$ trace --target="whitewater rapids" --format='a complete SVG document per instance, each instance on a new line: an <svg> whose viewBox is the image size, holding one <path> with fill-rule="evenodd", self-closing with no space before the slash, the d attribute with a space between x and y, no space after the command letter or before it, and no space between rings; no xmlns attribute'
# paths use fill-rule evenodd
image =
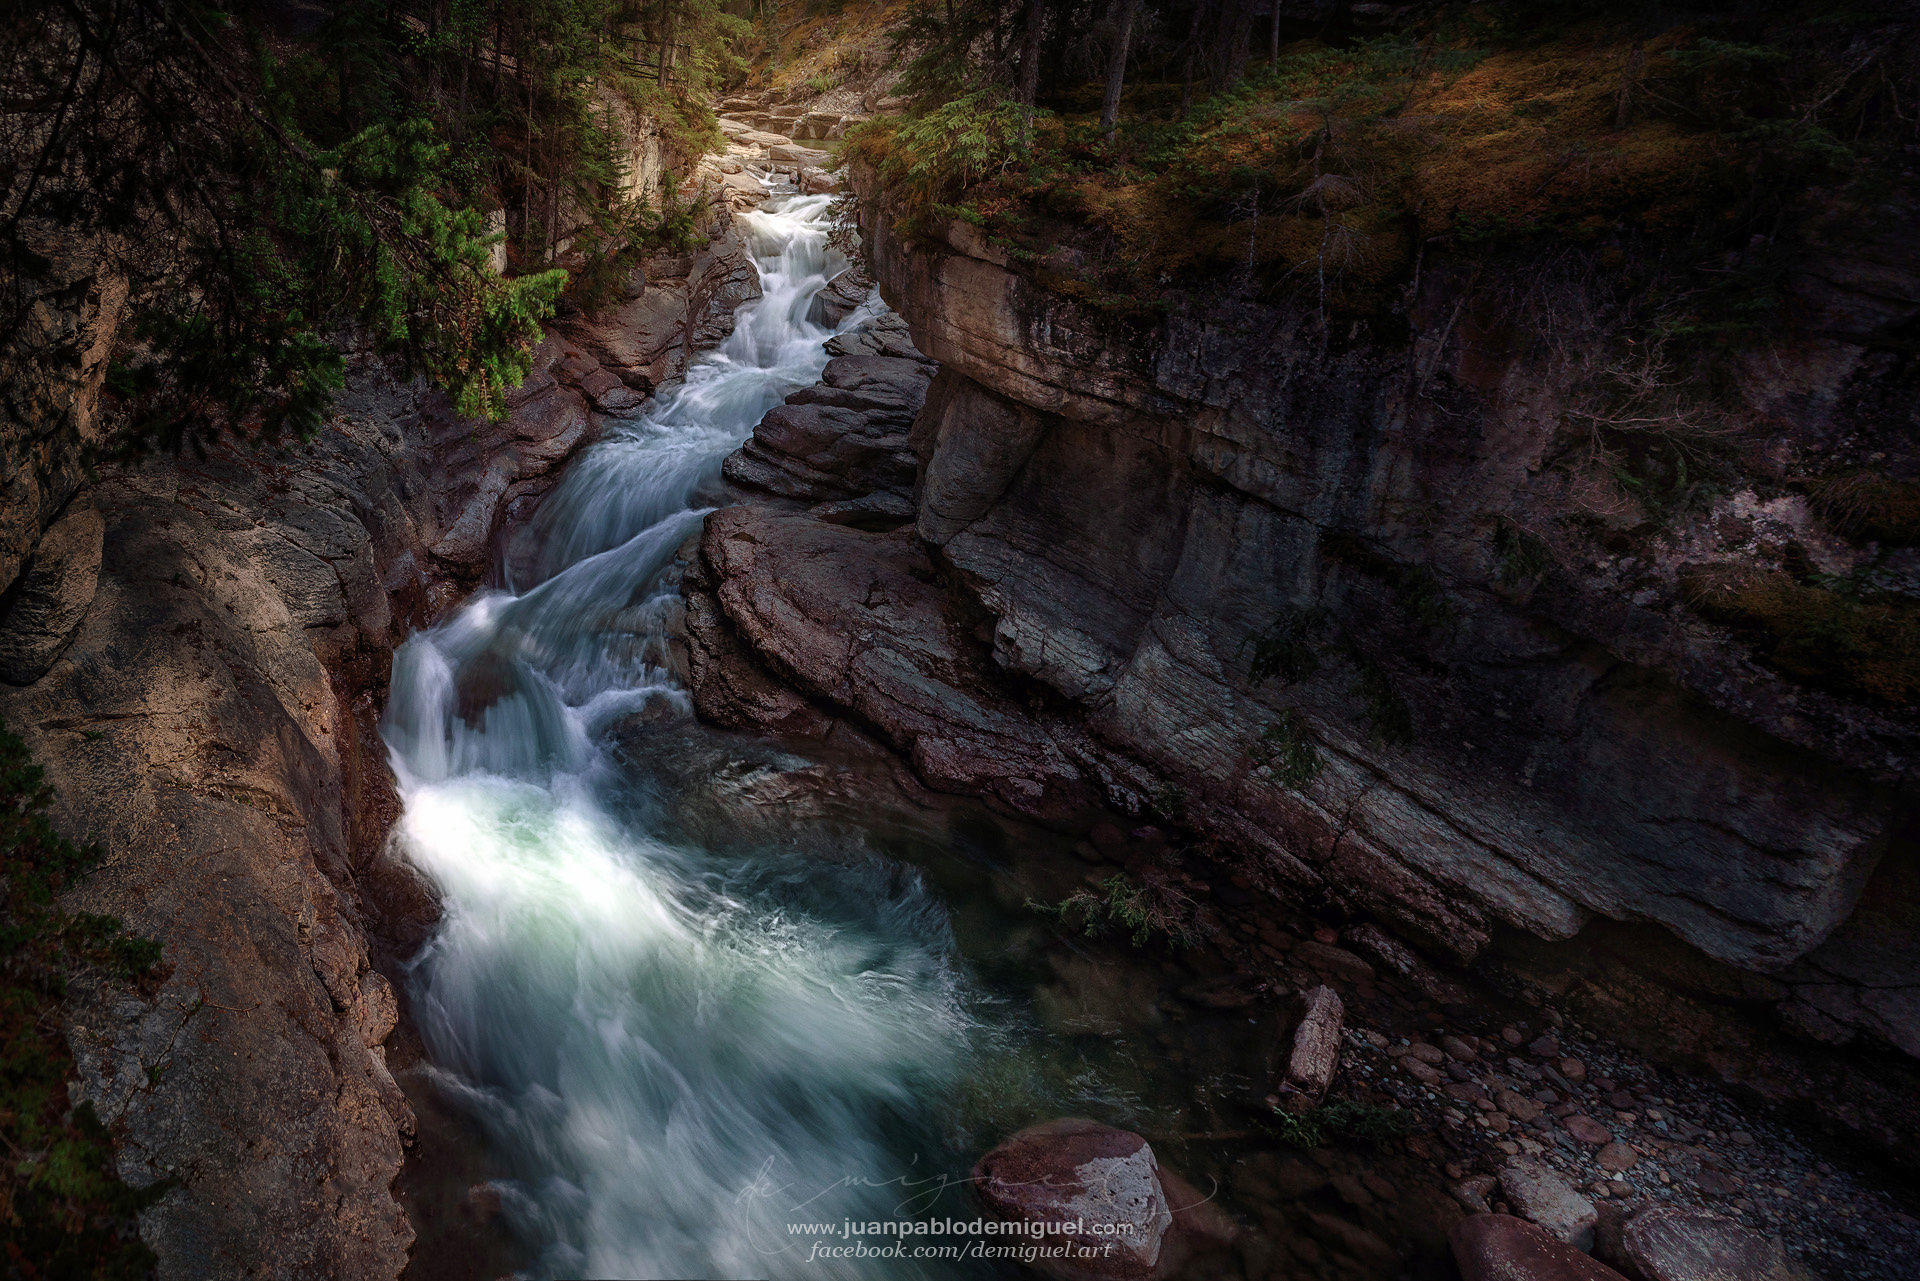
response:
<svg viewBox="0 0 1920 1281"><path fill-rule="evenodd" d="M684 380L581 455L533 521L538 549L516 590L486 592L397 652L384 731L405 803L396 838L442 892L445 919L409 973L413 1010L440 1085L477 1123L506 1169L503 1208L541 1277L911 1277L937 1274L901 1260L806 1262L792 1224L892 1218L933 1207L917 1193L941 1144L936 1117L967 1067L974 1030L945 912L915 874L867 855L825 861L783 848L717 852L675 843L628 756L614 762L608 731L635 712L685 720L688 699L666 671L674 589L660 579L706 511L697 504L723 459L788 392L818 380L832 331L810 320L814 296L845 263L829 243L830 197L788 196L742 218L763 288L723 346L697 359Z"/></svg>

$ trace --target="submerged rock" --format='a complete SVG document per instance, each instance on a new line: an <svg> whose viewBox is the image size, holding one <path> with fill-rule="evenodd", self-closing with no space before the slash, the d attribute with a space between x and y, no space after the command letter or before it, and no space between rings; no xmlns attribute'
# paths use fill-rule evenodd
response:
<svg viewBox="0 0 1920 1281"><path fill-rule="evenodd" d="M1508 1215L1476 1213L1460 1221L1450 1233L1450 1243L1464 1281L1625 1281L1620 1274L1523 1219Z"/></svg>
<svg viewBox="0 0 1920 1281"><path fill-rule="evenodd" d="M1070 1118L1039 1124L1019 1132L983 1157L973 1170L977 1191L989 1210L1006 1219L1047 1225L1040 1242L1075 1246L1085 1254L1072 1260L1046 1260L1040 1268L1045 1274L1074 1281L1106 1279L1133 1281L1161 1276L1163 1241L1173 1224L1173 1214L1158 1176L1158 1165L1150 1146L1140 1136L1087 1120Z"/></svg>
<svg viewBox="0 0 1920 1281"><path fill-rule="evenodd" d="M1628 1221L1621 1235L1621 1253L1647 1281L1811 1281L1811 1274L1790 1257L1781 1243L1720 1216L1677 1209L1657 1208L1644 1211Z"/></svg>

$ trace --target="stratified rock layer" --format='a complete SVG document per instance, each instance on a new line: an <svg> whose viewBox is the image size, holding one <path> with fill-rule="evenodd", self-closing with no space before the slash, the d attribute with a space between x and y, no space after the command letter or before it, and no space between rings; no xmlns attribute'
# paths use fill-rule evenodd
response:
<svg viewBox="0 0 1920 1281"><path fill-rule="evenodd" d="M550 488L568 457L686 355L722 335L755 276L723 201L710 206L715 243L676 278L673 264L655 264L662 322L642 332L615 315L556 324L499 423L458 419L442 397L358 363L333 419L313 442L281 450L219 445L203 460L162 458L110 472L81 492L74 457L37 438L39 420L0 418L0 445L37 456L37 466L8 480L34 490L0 527L0 718L28 741L57 793L56 825L105 847L105 862L74 895L74 908L111 914L162 944L166 978L152 1002L109 988L80 994L69 1029L84 1096L114 1131L121 1172L135 1186L172 1185L141 1218L164 1278L392 1278L406 1267L413 1230L393 1188L415 1120L387 1065L385 1045L400 1013L394 989L373 962L402 958L422 942L438 917L432 888L389 854L384 835L398 805L374 726L394 644L481 580L499 559L502 527ZM592 354L619 337L647 367L610 366ZM91 390L82 384L66 417L91 415Z"/></svg>
<svg viewBox="0 0 1920 1281"><path fill-rule="evenodd" d="M964 222L937 225L911 244L897 237L883 194L858 172L870 271L939 371L910 430L912 537L824 529L851 505L898 506L897 446L871 447L869 420L778 409L727 469L738 482L783 498L781 515L724 512L710 520L692 595L697 702L727 723L796 726L849 716L908 755L928 783L989 794L1043 819L1086 797L1139 814L1168 803L1273 897L1329 900L1431 953L1468 962L1492 946L1543 977L1577 953L1613 967L1567 980L1584 1009L1774 1093L1815 1098L1823 1111L1895 1148L1920 1126L1900 1060L1868 1056L1847 1091L1821 1090L1818 1061L1776 1046L1772 1026L1832 1045L1863 1036L1911 1054L1920 1041L1910 821L1920 725L1906 709L1791 680L1689 603L1696 574L1803 554L1840 570L1872 559L1823 528L1804 504L1737 493L1622 552L1581 532L1588 474L1554 460L1573 389L1553 360L1485 337L1502 322L1459 270L1430 263L1399 339L1330 335L1309 306L1264 305L1176 286L1152 320L1098 311L1042 285ZM1816 437L1852 413L1874 371L1853 347L1823 339L1758 360L1749 395ZM1920 275L1888 268L1889 291L1853 294L1848 324L1876 332L1920 313ZM1869 236L1857 252L1899 267L1901 247ZM1525 942L1582 942L1543 959ZM1824 389L1783 407L1787 387Z"/></svg>

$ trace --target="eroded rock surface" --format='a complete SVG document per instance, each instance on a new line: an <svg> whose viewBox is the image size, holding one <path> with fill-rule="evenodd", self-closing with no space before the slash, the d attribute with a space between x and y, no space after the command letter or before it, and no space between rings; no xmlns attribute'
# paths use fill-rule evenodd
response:
<svg viewBox="0 0 1920 1281"><path fill-rule="evenodd" d="M1045 1260L1041 1269L1046 1275L1077 1281L1104 1279L1136 1281L1167 1275L1162 1249L1174 1218L1153 1151L1142 1137L1091 1121L1071 1118L1042 1123L1020 1132L982 1157L974 1171L975 1189L987 1208L1004 1218L1039 1226L1038 1240L1049 1245L1068 1245L1087 1257Z"/></svg>
<svg viewBox="0 0 1920 1281"><path fill-rule="evenodd" d="M1524 1220L1509 1215L1481 1214L1462 1219L1451 1233L1452 1250L1464 1281L1624 1281L1620 1274Z"/></svg>
<svg viewBox="0 0 1920 1281"><path fill-rule="evenodd" d="M1720 1216L1672 1209L1650 1209L1632 1217L1621 1234L1621 1252L1645 1281L1811 1281L1811 1274L1788 1255L1781 1243Z"/></svg>
<svg viewBox="0 0 1920 1281"><path fill-rule="evenodd" d="M38 679L51 666L83 618L94 594L100 569L104 523L98 511L85 502L64 512L41 538L13 591L13 597L0 621L0 681L21 686Z"/></svg>
<svg viewBox="0 0 1920 1281"><path fill-rule="evenodd" d="M720 244L689 262L663 328L629 331L617 315L556 324L497 424L456 418L443 398L361 363L318 438L283 450L220 444L203 459L159 458L109 472L77 494L61 458L12 479L39 488L19 510L59 520L14 537L0 568L0 717L28 741L56 791L59 828L105 846L105 862L74 895L74 907L110 914L162 944L166 979L152 1003L109 989L80 994L70 1030L83 1096L115 1130L121 1171L132 1185L172 1184L141 1221L165 1278L399 1276L414 1232L393 1187L415 1119L385 1060L400 1007L379 966L411 953L428 935L438 915L432 887L389 854L384 835L398 805L375 728L392 646L480 581L498 561L503 524L538 501L568 457L694 348L725 332L750 266L719 202ZM33 450L32 422L0 422L0 442ZM620 347L645 368L607 362Z"/></svg>
<svg viewBox="0 0 1920 1281"><path fill-rule="evenodd" d="M903 242L869 176L856 173L873 277L939 371L911 428L913 548L809 530L863 504L898 512L898 456L824 410L780 410L728 468L738 482L815 508L780 533L820 549L794 587L784 554L707 549L711 634L825 718L848 712L835 676L782 634L786 617L835 618L917 671L926 647L858 606L877 556L918 584L920 615L974 639L967 702L1017 707L1028 744L1045 737L1049 795L1080 789L1138 815L1176 794L1186 828L1230 851L1262 893L1336 902L1375 931L1402 971L1419 967L1405 945L1461 963L1498 940L1578 941L1580 954L1611 955L1609 930L1644 931L1674 944L1637 974L1582 983L1582 1007L1776 1094L1808 1095L1820 1072L1815 1045L1869 1040L1910 1054L1920 1023L1913 957L1911 794L1920 718L1887 702L1793 679L1698 601L1698 574L1804 555L1839 573L1876 555L1834 536L1805 503L1734 495L1627 554L1567 515L1598 480L1554 460L1571 384L1516 344L1491 343L1466 278L1444 267L1423 274L1405 341L1323 335L1311 311L1172 289L1160 318L1103 313L1043 285L964 222ZM1858 351L1779 351L1751 394L1809 378L1826 388L1795 431L1810 440L1865 411ZM1897 1147L1920 1113L1899 1103L1913 1066L1867 1059L1858 1089L1826 1093L1828 1114ZM1872 329L1920 313L1920 298L1858 297L1851 318ZM930 721L956 711L943 696L910 732L870 719L891 742L940 738ZM1682 1003L1655 1009L1653 992L1686 956ZM946 787L986 772L936 767L922 777ZM791 616L763 607L788 591ZM823 563L845 552L845 582ZM726 514L731 538L752 521Z"/></svg>
<svg viewBox="0 0 1920 1281"><path fill-rule="evenodd" d="M911 518L916 462L908 434L924 402L932 366L916 356L875 354L840 354L828 363L818 385L795 392L763 418L750 439L723 465L725 478L744 488L806 501L866 499L869 510L896 513L895 525Z"/></svg>

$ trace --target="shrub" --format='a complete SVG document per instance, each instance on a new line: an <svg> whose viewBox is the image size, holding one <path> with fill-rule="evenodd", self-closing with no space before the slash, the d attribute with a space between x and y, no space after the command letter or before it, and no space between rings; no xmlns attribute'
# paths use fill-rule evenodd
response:
<svg viewBox="0 0 1920 1281"><path fill-rule="evenodd" d="M1097 890L1081 889L1052 906L1028 899L1028 908L1071 924L1076 923L1091 938L1113 933L1125 934L1135 947L1143 947L1158 937L1179 948L1192 947L1200 938L1192 900L1160 880L1141 885L1120 872L1102 879Z"/></svg>
<svg viewBox="0 0 1920 1281"><path fill-rule="evenodd" d="M1263 730L1254 748L1254 758L1260 766L1269 769L1284 786L1298 790L1309 784L1319 771L1321 760L1309 726L1296 710L1289 708L1281 712L1275 723Z"/></svg>
<svg viewBox="0 0 1920 1281"><path fill-rule="evenodd" d="M1007 170L1032 142L1035 115L991 90L980 90L960 97L922 115L905 118L878 118L849 131L848 156L876 166L909 221L908 232L939 206L952 204L971 188Z"/></svg>
<svg viewBox="0 0 1920 1281"><path fill-rule="evenodd" d="M1325 617L1325 610L1288 611L1278 616L1263 630L1250 639L1249 679L1257 684L1277 676L1290 684L1307 678L1318 670L1319 662L1312 641L1313 634Z"/></svg>
<svg viewBox="0 0 1920 1281"><path fill-rule="evenodd" d="M1370 726L1377 739L1389 745L1402 745L1413 740L1413 723L1410 707L1394 687L1386 672L1377 661L1355 651L1356 680Z"/></svg>
<svg viewBox="0 0 1920 1281"><path fill-rule="evenodd" d="M1304 1150L1312 1150L1337 1140L1345 1140L1379 1149L1409 1129L1408 1118L1401 1112L1354 1100L1343 1099L1300 1113L1289 1112L1282 1107L1273 1107L1268 1127L1282 1144Z"/></svg>
<svg viewBox="0 0 1920 1281"><path fill-rule="evenodd" d="M1761 660L1782 673L1806 683L1904 708L1920 703L1920 606L1900 598L1859 597L1825 587L1799 583L1783 571L1733 568L1700 569L1682 578L1687 600L1703 615L1751 633Z"/></svg>

